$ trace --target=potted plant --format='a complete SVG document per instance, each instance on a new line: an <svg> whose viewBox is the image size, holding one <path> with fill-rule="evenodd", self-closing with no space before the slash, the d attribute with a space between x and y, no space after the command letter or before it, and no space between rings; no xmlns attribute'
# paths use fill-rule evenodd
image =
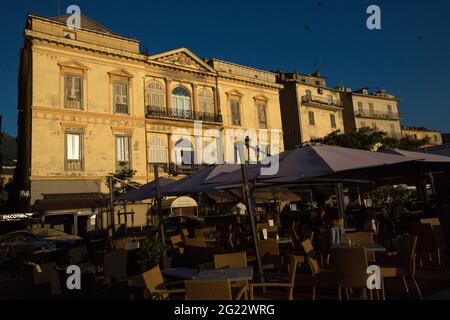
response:
<svg viewBox="0 0 450 320"><path fill-rule="evenodd" d="M144 266L146 270L153 267L157 266L160 262L166 249L166 246L162 244L160 239L154 236L146 237L141 241L141 247L140 245L142 261Z"/></svg>

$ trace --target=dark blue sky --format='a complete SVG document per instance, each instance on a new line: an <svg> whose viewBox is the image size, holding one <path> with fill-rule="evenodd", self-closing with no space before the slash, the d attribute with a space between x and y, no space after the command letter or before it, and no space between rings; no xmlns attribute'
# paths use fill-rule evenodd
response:
<svg viewBox="0 0 450 320"><path fill-rule="evenodd" d="M450 1L446 0L390 0L342 0L318 0L272 1L202 1L139 1L61 0L62 12L71 4L79 4L82 12L120 35L140 39L142 49L147 48L151 54L184 46L189 48L201 57L214 57L242 64L270 70L297 70L304 73L310 73L317 69L329 79L329 86L337 85L341 76L345 85L354 89L367 86L374 90L385 88L402 99L400 107L404 124L428 127L450 133L450 109L448 81L450 74ZM17 81L19 50L23 43L22 35L26 14L31 12L45 16L57 15L57 0L16 0L2 3L0 26L3 44L0 54L0 85L3 99L0 113L4 115L3 126L6 132L16 135ZM382 12L382 31L369 31L366 27L366 8L372 4L380 5Z"/></svg>

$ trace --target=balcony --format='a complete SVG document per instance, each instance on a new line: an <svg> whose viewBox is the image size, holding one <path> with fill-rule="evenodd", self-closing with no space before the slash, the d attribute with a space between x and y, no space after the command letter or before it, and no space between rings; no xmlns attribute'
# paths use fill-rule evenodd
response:
<svg viewBox="0 0 450 320"><path fill-rule="evenodd" d="M322 108L331 110L342 109L343 105L341 101L339 100L332 99L328 99L328 97L316 96L310 95L306 95L302 97L302 104L308 106Z"/></svg>
<svg viewBox="0 0 450 320"><path fill-rule="evenodd" d="M363 111L359 110L355 111L355 117L366 118L377 119L396 120L400 120L401 118L400 114L395 112L390 112L370 111Z"/></svg>
<svg viewBox="0 0 450 320"><path fill-rule="evenodd" d="M82 105L81 100L80 98L72 97L67 97L65 100L65 108L74 109L82 109Z"/></svg>
<svg viewBox="0 0 450 320"><path fill-rule="evenodd" d="M173 163L159 163L158 166L159 170L172 175L185 174L191 174L204 168L208 165L204 164L181 164L181 165ZM153 172L153 163L149 163L149 171Z"/></svg>
<svg viewBox="0 0 450 320"><path fill-rule="evenodd" d="M200 121L218 123L222 123L222 118L221 114L208 113L204 112L193 112L192 110L188 110L168 108L157 106L146 106L146 118L165 118L169 119L190 120L196 120Z"/></svg>
<svg viewBox="0 0 450 320"><path fill-rule="evenodd" d="M116 103L115 106L115 112L117 113L124 114L128 114L128 105L126 104L120 104Z"/></svg>
<svg viewBox="0 0 450 320"><path fill-rule="evenodd" d="M66 160L66 170L69 171L81 171L82 169L82 164L81 160Z"/></svg>

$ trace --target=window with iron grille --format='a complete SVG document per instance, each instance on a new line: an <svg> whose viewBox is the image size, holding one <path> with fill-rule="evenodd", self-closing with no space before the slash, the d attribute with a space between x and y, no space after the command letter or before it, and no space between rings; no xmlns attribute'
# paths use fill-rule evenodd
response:
<svg viewBox="0 0 450 320"><path fill-rule="evenodd" d="M65 163L65 167L67 171L81 171L83 167L82 166L82 150L83 134L80 132L76 132L68 131L65 136L66 142L66 150Z"/></svg>
<svg viewBox="0 0 450 320"><path fill-rule="evenodd" d="M83 109L82 102L82 93L83 79L81 75L65 74L64 77L64 107L74 109Z"/></svg>
<svg viewBox="0 0 450 320"><path fill-rule="evenodd" d="M131 169L131 137L127 136L116 136L116 162L117 160L116 166L117 170L127 169Z"/></svg>
<svg viewBox="0 0 450 320"><path fill-rule="evenodd" d="M234 100L230 102L231 113L232 119L232 125L239 126L241 126L240 104L240 103L238 100Z"/></svg>
<svg viewBox="0 0 450 320"><path fill-rule="evenodd" d="M192 119L192 114L191 97L189 91L183 87L180 86L173 89L172 94L172 114L174 117L186 119Z"/></svg>
<svg viewBox="0 0 450 320"><path fill-rule="evenodd" d="M257 107L258 124L258 128L263 129L267 129L267 122L266 105L264 104L258 104Z"/></svg>
<svg viewBox="0 0 450 320"><path fill-rule="evenodd" d="M309 124L313 126L315 125L315 123L314 112L310 111L308 112Z"/></svg>
<svg viewBox="0 0 450 320"><path fill-rule="evenodd" d="M129 86L128 82L122 81L114 81L113 84L114 107L115 112L117 113L128 114L129 112Z"/></svg>

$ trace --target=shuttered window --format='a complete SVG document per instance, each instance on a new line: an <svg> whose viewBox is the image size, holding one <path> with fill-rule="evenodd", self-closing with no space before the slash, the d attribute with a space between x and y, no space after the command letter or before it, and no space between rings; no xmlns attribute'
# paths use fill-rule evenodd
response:
<svg viewBox="0 0 450 320"><path fill-rule="evenodd" d="M116 136L116 151L117 169L122 169L126 168L130 169L131 167L131 156L130 149L131 141L131 137L127 136Z"/></svg>
<svg viewBox="0 0 450 320"><path fill-rule="evenodd" d="M147 86L145 101L147 107L153 107L164 108L165 106L165 94L164 87L160 82L156 81L151 81Z"/></svg>
<svg viewBox="0 0 450 320"><path fill-rule="evenodd" d="M179 118L191 119L193 115L192 114L191 98L190 94L188 90L182 87L176 87L172 92L172 116Z"/></svg>
<svg viewBox="0 0 450 320"><path fill-rule="evenodd" d="M309 124L313 126L315 125L315 123L314 112L310 111L308 112Z"/></svg>
<svg viewBox="0 0 450 320"><path fill-rule="evenodd" d="M240 104L240 102L236 100L234 100L230 102L230 106L232 119L232 125L239 126L241 126Z"/></svg>
<svg viewBox="0 0 450 320"><path fill-rule="evenodd" d="M65 138L66 142L65 166L65 170L70 171L79 171L83 169L82 157L83 139L83 134L80 132L66 132Z"/></svg>
<svg viewBox="0 0 450 320"><path fill-rule="evenodd" d="M359 113L363 113L364 109L363 108L363 102L358 102L358 111Z"/></svg>
<svg viewBox="0 0 450 320"><path fill-rule="evenodd" d="M204 113L214 114L214 109L213 98L212 93L207 90L201 90L199 94L199 101L200 111Z"/></svg>
<svg viewBox="0 0 450 320"><path fill-rule="evenodd" d="M73 133L67 133L67 159L70 160L81 160L81 134Z"/></svg>
<svg viewBox="0 0 450 320"><path fill-rule="evenodd" d="M261 129L267 129L267 122L266 107L264 104L260 104L258 105L257 106L258 125L258 127Z"/></svg>
<svg viewBox="0 0 450 320"><path fill-rule="evenodd" d="M167 163L167 148L166 144L164 140L158 137L152 137L149 141L149 162L152 163Z"/></svg>
<svg viewBox="0 0 450 320"><path fill-rule="evenodd" d="M116 81L114 82L113 83L113 88L114 104L115 112L118 113L128 114L129 112L129 85L127 82L121 81Z"/></svg>
<svg viewBox="0 0 450 320"><path fill-rule="evenodd" d="M330 120L331 128L336 128L336 121L335 116L334 114L330 114Z"/></svg>
<svg viewBox="0 0 450 320"><path fill-rule="evenodd" d="M64 74L64 104L65 108L82 109L82 76L78 75L68 74Z"/></svg>

